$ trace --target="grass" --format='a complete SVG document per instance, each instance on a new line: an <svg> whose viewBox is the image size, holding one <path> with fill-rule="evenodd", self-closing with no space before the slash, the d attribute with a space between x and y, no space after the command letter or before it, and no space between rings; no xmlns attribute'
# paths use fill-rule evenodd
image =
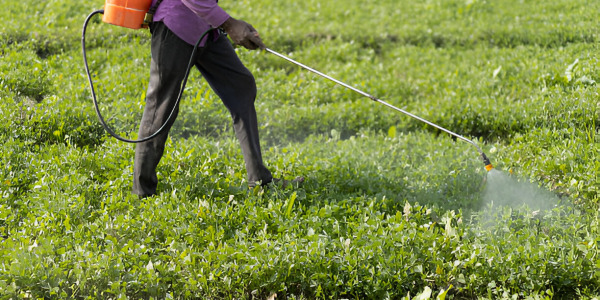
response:
<svg viewBox="0 0 600 300"><path fill-rule="evenodd" d="M241 299L267 298L274 293L282 299L411 299L415 298L466 299L593 299L599 295L598 152L598 51L595 13L599 4L582 1L345 1L285 3L267 0L220 4L232 14L253 24L271 48L477 142L506 179L506 197L514 197L524 205L501 205L486 198L494 178L485 172L474 147L307 72L272 55L238 49L238 54L255 76L260 91L257 106L265 160L277 177L307 176L306 184L298 189L247 190L242 157L225 108L196 71L192 74L159 171L159 196L141 200L130 194L134 148L108 137L95 117L82 65L80 35L84 18L103 3L71 3L61 0L38 3L11 0L0 15L7 20L24 20L0 24L0 133L2 141L0 180L0 299L27 298L166 298ZM88 55L103 113L120 133L134 135L143 109L149 62L149 33L110 26L97 20L88 28ZM553 209L536 210L525 204L531 199L510 192L515 185L552 193Z"/></svg>

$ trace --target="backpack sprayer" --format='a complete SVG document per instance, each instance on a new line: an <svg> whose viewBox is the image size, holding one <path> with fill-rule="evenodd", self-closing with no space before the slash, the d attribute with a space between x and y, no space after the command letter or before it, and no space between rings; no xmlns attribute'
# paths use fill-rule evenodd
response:
<svg viewBox="0 0 600 300"><path fill-rule="evenodd" d="M99 118L106 131L110 133L113 137L125 142L134 143L144 142L153 138L161 132L172 117L175 109L175 107L171 113L163 125L153 134L147 137L136 140L125 139L119 136L107 126L99 110L93 85L87 62L85 47L85 34L88 22L96 14L102 14L104 15L102 20L106 23L133 29L147 28L152 21L153 16L162 0L158 0L156 4L151 7L152 0L106 0L104 10L99 10L94 12L89 15L84 24L82 36L82 44L84 61L86 70L96 111ZM266 47L265 51L275 55L344 87L353 91L372 100L445 132L474 146L478 151L487 171L491 171L494 168L490 161L478 145L473 141L438 125L390 104L356 88L309 67ZM210 30L203 34L195 46L190 58L190 61L183 81L182 86L174 107L179 103L190 71L193 64L193 59L199 44L206 34L210 33Z"/></svg>

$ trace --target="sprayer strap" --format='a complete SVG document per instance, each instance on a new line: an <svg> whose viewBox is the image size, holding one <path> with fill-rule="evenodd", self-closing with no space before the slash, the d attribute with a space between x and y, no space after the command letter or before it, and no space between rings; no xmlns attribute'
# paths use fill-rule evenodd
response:
<svg viewBox="0 0 600 300"><path fill-rule="evenodd" d="M155 4L155 5L150 8L148 12L149 13L153 15L155 14L157 10L159 5L160 5L163 0L158 0Z"/></svg>
<svg viewBox="0 0 600 300"><path fill-rule="evenodd" d="M154 14L155 14L158 8L158 7L163 0L158 0L155 4L155 5L151 7L147 13L145 15L144 20L141 27L144 28L148 28L149 26L153 21Z"/></svg>

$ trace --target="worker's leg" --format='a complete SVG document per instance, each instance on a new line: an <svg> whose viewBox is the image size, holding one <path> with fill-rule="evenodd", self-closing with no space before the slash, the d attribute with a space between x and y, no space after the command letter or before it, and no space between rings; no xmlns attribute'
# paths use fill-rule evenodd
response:
<svg viewBox="0 0 600 300"><path fill-rule="evenodd" d="M272 175L263 162L260 145L257 121L257 115L254 104L257 93L255 79L251 73L240 60L231 44L225 35L221 35L217 40L208 42L197 58L196 65L212 88L231 113L235 133L240 143L246 167L249 186L268 183L272 181Z"/></svg>
<svg viewBox="0 0 600 300"><path fill-rule="evenodd" d="M138 138L147 137L158 130L168 118L176 102L193 47L180 39L161 22L152 24L151 66L150 79L146 96L146 104L140 126ZM133 193L142 196L149 196L155 194L158 182L156 168L163 154L169 130L175 120L178 112L177 107L172 118L163 132L151 140L137 144L135 149Z"/></svg>

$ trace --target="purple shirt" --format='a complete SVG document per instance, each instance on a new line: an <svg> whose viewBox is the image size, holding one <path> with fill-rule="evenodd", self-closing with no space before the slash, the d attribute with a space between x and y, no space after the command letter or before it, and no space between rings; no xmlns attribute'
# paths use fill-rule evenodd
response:
<svg viewBox="0 0 600 300"><path fill-rule="evenodd" d="M180 38L191 45L195 45L202 34L211 27L216 28L220 26L229 18L229 14L217 5L218 0L163 0L159 6L153 20L156 21L161 21ZM155 5L158 0L153 0L151 5ZM200 46L204 45L206 41L203 41Z"/></svg>

